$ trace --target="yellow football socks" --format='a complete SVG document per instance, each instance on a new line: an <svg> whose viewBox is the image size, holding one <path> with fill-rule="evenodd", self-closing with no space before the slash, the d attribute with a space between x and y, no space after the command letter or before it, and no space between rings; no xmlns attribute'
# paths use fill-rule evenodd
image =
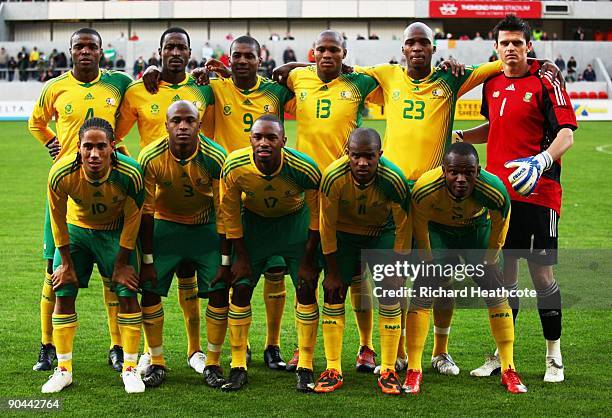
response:
<svg viewBox="0 0 612 418"><path fill-rule="evenodd" d="M367 280L362 280L360 275L359 277L354 277L350 287L350 299L355 315L360 341L360 346L366 346L371 349L374 349L372 337L373 323L372 298L369 283Z"/></svg>
<svg viewBox="0 0 612 418"><path fill-rule="evenodd" d="M401 309L399 303L392 305L379 305L379 329L381 349L381 372L389 370L395 370L395 363L397 354L397 350L401 335Z"/></svg>
<svg viewBox="0 0 612 418"><path fill-rule="evenodd" d="M53 339L56 350L58 362L58 367L62 367L72 373L72 355L74 336L75 336L78 324L77 319L77 313L71 314L52 314L53 332Z"/></svg>
<svg viewBox="0 0 612 418"><path fill-rule="evenodd" d="M198 295L198 286L196 276L188 278L178 278L178 299L183 313L188 342L187 356L190 357L194 353L198 351L202 351L201 344L200 317L201 313L200 302Z"/></svg>
<svg viewBox="0 0 612 418"><path fill-rule="evenodd" d="M299 304L298 302L295 315L296 317L298 339L299 357L298 368L303 368L313 370L313 366L314 348L316 344L318 322L319 320L319 312L317 303L306 305Z"/></svg>
<svg viewBox="0 0 612 418"><path fill-rule="evenodd" d="M506 302L506 306L489 307L488 311L491 331L497 346L500 359L502 372L507 370L510 367L514 369L513 353L514 335L514 327L512 311Z"/></svg>
<svg viewBox="0 0 612 418"><path fill-rule="evenodd" d="M422 354L429 329L430 313L430 309L426 309L415 307L411 307L407 313L406 326L406 333L409 363L408 364L408 368L414 370L422 370Z"/></svg>
<svg viewBox="0 0 612 418"><path fill-rule="evenodd" d="M148 342L149 352L151 355L151 364L165 366L165 362L163 352L163 336L164 314L163 308L161 303L147 307L142 306L142 314L143 326L146 337L144 341Z"/></svg>
<svg viewBox="0 0 612 418"><path fill-rule="evenodd" d="M337 370L340 374L342 373L341 364L343 336L345 321L345 308L344 303L340 304L334 304L324 303L322 315L322 328L324 344L325 354L327 362L327 369L332 369Z"/></svg>
<svg viewBox="0 0 612 418"><path fill-rule="evenodd" d="M110 344L110 348L117 346L122 346L122 341L120 332L120 328L117 321L119 306L119 302L116 294L110 290L110 279L104 279L103 291L105 306L107 313L107 317L109 332L111 340Z"/></svg>
<svg viewBox="0 0 612 418"><path fill-rule="evenodd" d="M247 368L246 356L249 330L252 319L251 306L239 307L230 303L228 318L229 330L230 336L229 336L232 354L231 368Z"/></svg>
<svg viewBox="0 0 612 418"><path fill-rule="evenodd" d="M282 319L286 301L286 291L284 277L284 272L264 272L264 281L263 294L266 311L267 334L266 335L266 347L271 345L276 346L280 346L280 334Z"/></svg>
<svg viewBox="0 0 612 418"><path fill-rule="evenodd" d="M220 359L222 348L226 335L228 323L228 314L229 306L218 308L209 305L206 310L206 327L208 344L207 345L207 356L206 365L220 365Z"/></svg>
<svg viewBox="0 0 612 418"><path fill-rule="evenodd" d="M121 333L122 344L124 355L123 372L129 367L136 367L138 356L138 349L140 341L143 318L142 312L138 312L136 313L118 313L118 322Z"/></svg>
<svg viewBox="0 0 612 418"><path fill-rule="evenodd" d="M45 277L43 285L40 303L41 338L42 344L46 344L53 343L53 331L52 318L55 305L55 294L53 290L51 275L47 272L45 272Z"/></svg>

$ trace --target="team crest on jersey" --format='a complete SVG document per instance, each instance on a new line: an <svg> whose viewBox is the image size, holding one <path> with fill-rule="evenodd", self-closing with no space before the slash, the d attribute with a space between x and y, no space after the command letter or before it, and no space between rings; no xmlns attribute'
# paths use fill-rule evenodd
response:
<svg viewBox="0 0 612 418"><path fill-rule="evenodd" d="M305 91L301 91L299 95L300 100L302 101L306 100L307 96L307 92Z"/></svg>
<svg viewBox="0 0 612 418"><path fill-rule="evenodd" d="M263 107L264 112L269 113L275 113L275 110L273 105L267 104Z"/></svg>
<svg viewBox="0 0 612 418"><path fill-rule="evenodd" d="M392 99L395 100L399 100L400 98L400 90L394 90L392 93Z"/></svg>
<svg viewBox="0 0 612 418"><path fill-rule="evenodd" d="M152 104L150 110L151 108L151 114L156 115L159 113L159 105L155 104Z"/></svg>
<svg viewBox="0 0 612 418"><path fill-rule="evenodd" d="M500 96L500 92L499 91L495 91L494 93L493 91L492 97L494 98L498 98Z"/></svg>
<svg viewBox="0 0 612 418"><path fill-rule="evenodd" d="M65 105L64 109L65 113L69 115L70 114L73 112L73 109L71 104L66 104L68 105Z"/></svg>
<svg viewBox="0 0 612 418"><path fill-rule="evenodd" d="M352 97L352 93L349 91L341 91L340 94L340 98L346 100L350 100Z"/></svg>
<svg viewBox="0 0 612 418"><path fill-rule="evenodd" d="M434 98L444 98L444 93L442 89L434 89L432 92L433 99Z"/></svg>
<svg viewBox="0 0 612 418"><path fill-rule="evenodd" d="M202 102L198 101L194 101L193 104L195 105L198 110L198 111L202 111L203 107L203 106Z"/></svg>
<svg viewBox="0 0 612 418"><path fill-rule="evenodd" d="M116 104L115 98L109 97L105 100L107 106L115 106Z"/></svg>
<svg viewBox="0 0 612 418"><path fill-rule="evenodd" d="M232 111L230 105L225 105L223 108L223 114L226 116L230 115Z"/></svg>
<svg viewBox="0 0 612 418"><path fill-rule="evenodd" d="M523 98L523 101L528 103L530 102L533 95L531 92L526 92Z"/></svg>

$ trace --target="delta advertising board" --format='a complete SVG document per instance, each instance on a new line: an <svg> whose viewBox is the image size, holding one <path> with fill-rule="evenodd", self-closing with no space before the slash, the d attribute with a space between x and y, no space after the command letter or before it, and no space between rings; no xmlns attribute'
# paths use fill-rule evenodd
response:
<svg viewBox="0 0 612 418"><path fill-rule="evenodd" d="M538 1L457 1L429 0L429 16L432 18L477 18L502 19L508 14L514 14L522 18L533 19L540 19L542 16L542 4Z"/></svg>

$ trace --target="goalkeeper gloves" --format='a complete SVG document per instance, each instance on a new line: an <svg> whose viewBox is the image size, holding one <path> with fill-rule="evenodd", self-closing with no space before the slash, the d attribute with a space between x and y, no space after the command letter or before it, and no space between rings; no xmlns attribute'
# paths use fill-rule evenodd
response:
<svg viewBox="0 0 612 418"><path fill-rule="evenodd" d="M506 168L517 168L508 176L508 180L516 192L523 196L529 196L535 188L543 172L552 166L553 160L548 151L544 151L539 154L529 157L516 159L505 163Z"/></svg>
<svg viewBox="0 0 612 418"><path fill-rule="evenodd" d="M461 130L454 130L452 133L452 138L451 143L463 142L463 131Z"/></svg>

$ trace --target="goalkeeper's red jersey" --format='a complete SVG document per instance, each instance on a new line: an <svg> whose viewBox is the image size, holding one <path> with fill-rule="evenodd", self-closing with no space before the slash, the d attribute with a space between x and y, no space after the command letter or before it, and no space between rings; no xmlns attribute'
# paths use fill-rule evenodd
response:
<svg viewBox="0 0 612 418"><path fill-rule="evenodd" d="M560 183L561 171L561 160L555 161L550 169L544 172L532 194L527 197L517 194L511 186L507 178L516 168L505 168L504 164L508 161L535 155L547 149L562 128L577 129L577 122L569 96L560 83L549 75L539 78L537 72L540 67L539 62L534 62L525 76L514 78L506 77L503 72L490 78L484 83L481 114L489 120L490 124L487 146L487 171L497 175L504 183L512 200L530 203L550 208L560 213L562 191Z"/></svg>

